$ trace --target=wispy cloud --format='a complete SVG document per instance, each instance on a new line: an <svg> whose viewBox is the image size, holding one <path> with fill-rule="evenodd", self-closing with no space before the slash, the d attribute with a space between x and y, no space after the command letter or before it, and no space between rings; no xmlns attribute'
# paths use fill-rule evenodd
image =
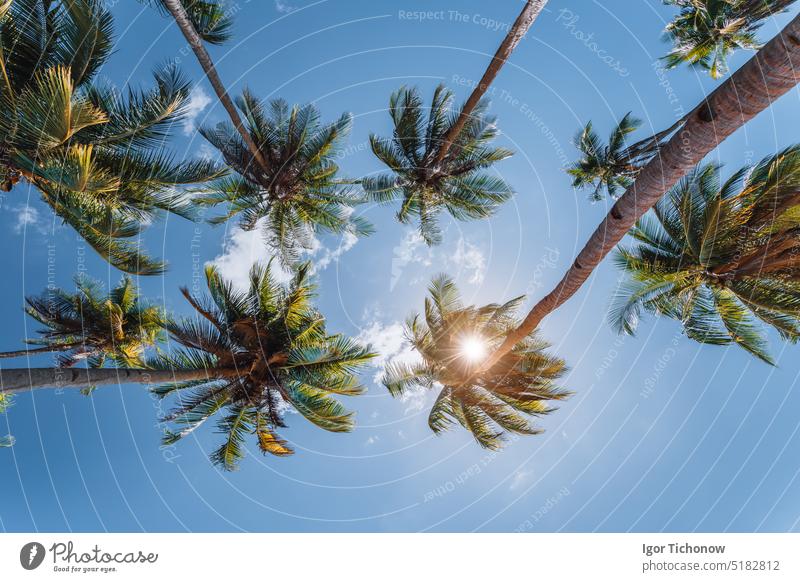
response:
<svg viewBox="0 0 800 582"><path fill-rule="evenodd" d="M209 143L203 142L197 150L197 156L202 159L207 160L213 160L219 158L219 152L210 145Z"/></svg>
<svg viewBox="0 0 800 582"><path fill-rule="evenodd" d="M298 8L287 3L282 0L275 0L274 4L276 9L280 13L287 14L293 12Z"/></svg>
<svg viewBox="0 0 800 582"><path fill-rule="evenodd" d="M358 336L358 340L363 343L370 344L378 356L370 363L376 370L372 380L379 386L386 367L390 363L399 363L412 364L420 361L420 356L412 347L405 337L403 324L398 321L386 323L380 320L380 314L376 313L370 317ZM405 413L420 411L424 406L428 393L425 389L407 391L399 400L406 404Z"/></svg>
<svg viewBox="0 0 800 582"><path fill-rule="evenodd" d="M333 263L338 262L341 256L353 248L359 239L355 234L349 232L345 232L338 246L332 249L320 244L314 248L311 254L315 257L314 266L315 271L321 271L325 269Z"/></svg>
<svg viewBox="0 0 800 582"><path fill-rule="evenodd" d="M13 228L15 234L21 234L27 231L34 231L44 235L47 231L47 226L37 209L31 206L26 205L17 207L10 209L16 214L16 219Z"/></svg>
<svg viewBox="0 0 800 582"><path fill-rule="evenodd" d="M246 231L238 227L234 227L224 241L222 253L210 263L215 265L222 276L229 280L239 289L246 289L249 285L249 272L254 264L266 264L272 256L263 239L261 220L253 230ZM311 249L305 253L307 257L314 258L313 269L315 273L321 272L334 263L339 261L344 254L353 248L358 241L357 237L350 233L345 233L342 237L338 246L330 249L315 238ZM277 261L272 261L273 273L279 281L285 283L291 279L291 274L288 270L281 268Z"/></svg>
<svg viewBox="0 0 800 582"><path fill-rule="evenodd" d="M264 243L260 227L247 231L234 226L224 243L222 253L210 262L217 268L221 276L229 281L238 289L246 290L249 286L249 273L252 267L257 264L265 264L270 260L270 255ZM274 274L280 282L288 282L292 275L280 268L277 262L273 262Z"/></svg>
<svg viewBox="0 0 800 582"><path fill-rule="evenodd" d="M416 230L408 230L393 250L391 269L390 290L394 290L401 279L406 278L411 285L416 285L425 281L432 273L428 272L421 274L420 270L426 271L434 264L445 264L457 271L456 276L464 276L468 283L478 285L484 282L487 266L487 259L480 247L461 236L456 243L434 248L428 247ZM412 266L418 267L409 274Z"/></svg>
<svg viewBox="0 0 800 582"><path fill-rule="evenodd" d="M199 86L194 86L191 91L185 110L185 114L183 120L183 131L185 135L190 136L197 130L197 119L212 101L211 97L207 94L203 88Z"/></svg>
<svg viewBox="0 0 800 582"><path fill-rule="evenodd" d="M513 477L509 486L509 490L514 490L519 488L527 482L533 474L533 470L523 470L521 469L516 472Z"/></svg>
<svg viewBox="0 0 800 582"><path fill-rule="evenodd" d="M455 252L451 257L452 264L462 273L469 277L468 282L472 284L480 284L484 281L486 269L486 259L479 247L467 241L464 237L460 237L457 243L457 247Z"/></svg>
<svg viewBox="0 0 800 582"><path fill-rule="evenodd" d="M393 248L393 254L391 266L391 273L390 290L394 289L408 266L414 262L426 267L432 265L433 252L431 248L426 246L423 239L416 230L408 230L404 235L400 242Z"/></svg>

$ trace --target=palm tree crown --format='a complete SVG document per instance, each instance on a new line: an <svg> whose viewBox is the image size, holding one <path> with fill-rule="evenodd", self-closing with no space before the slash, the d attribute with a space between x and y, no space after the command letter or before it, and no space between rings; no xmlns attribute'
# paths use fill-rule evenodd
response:
<svg viewBox="0 0 800 582"><path fill-rule="evenodd" d="M215 45L219 45L229 40L233 24L232 20L219 0L179 0L195 30L203 41ZM157 8L163 15L170 15L164 0L138 0L142 3Z"/></svg>
<svg viewBox="0 0 800 582"><path fill-rule="evenodd" d="M743 168L721 185L718 165L700 166L680 182L630 232L639 243L632 249L618 248L615 261L630 275L630 281L621 288L611 312L612 323L622 332L634 333L642 310L680 320L687 336L699 342L722 345L735 343L768 363L772 363L760 322L775 329L785 339L794 342L800 337L800 171L800 146L794 146L763 160L753 168Z"/></svg>
<svg viewBox="0 0 800 582"><path fill-rule="evenodd" d="M90 367L102 367L108 360L118 367L139 368L143 366L143 355L146 349L153 347L161 340L166 319L164 312L160 307L141 301L130 278L126 277L106 295L102 294L99 283L80 277L76 279L77 292L69 293L60 289L50 290L38 297L28 297L26 312L45 327L39 333L41 337L27 341L33 348L24 351L0 353L0 357L14 357L47 352L59 352L58 362L60 367L71 367L81 361L86 361Z"/></svg>
<svg viewBox="0 0 800 582"><path fill-rule="evenodd" d="M500 448L506 432L521 434L537 434L542 431L534 426L526 416L537 417L554 411L546 402L565 399L569 395L554 384L566 371L565 362L544 352L549 345L532 334L516 345L514 349L488 370L477 372L482 355L490 353L517 323L513 314L525 298L520 297L503 304L492 304L481 307L464 306L452 280L445 276L435 278L429 288L430 297L425 299L425 317L414 316L406 322L406 337L421 357L421 362L413 364L389 362L383 381L392 395L397 396L414 387L440 390L429 416L429 427L438 434L447 429L456 421L472 433L481 446L493 449Z"/></svg>
<svg viewBox="0 0 800 582"><path fill-rule="evenodd" d="M242 447L246 434L255 434L262 452L280 456L291 454L293 450L274 430L286 426L282 415L291 406L317 426L332 432L350 431L353 425L352 416L332 395L357 395L363 390L354 373L375 355L348 337L327 334L324 317L311 305L315 287L309 281L310 264L300 264L288 286L278 284L270 266L255 266L251 272L249 289L245 292L236 291L211 268L206 271L210 300L194 298L184 288L183 293L198 313L198 318L171 322L168 327L171 338L183 347L179 352L154 359L150 366L175 369L206 369L210 379L165 385L154 390L159 396L178 395L178 407L163 420L176 424L177 430L167 430L164 443L173 443L190 433L218 411L227 410L217 425L225 441L211 456L212 461L226 469L234 469L245 453Z"/></svg>
<svg viewBox="0 0 800 582"><path fill-rule="evenodd" d="M123 96L109 86L93 84L93 78L112 52L112 16L99 0L7 0L0 5L0 189L10 191L22 177L39 190L45 203L113 265L128 273L151 274L163 271L163 264L145 257L132 240L159 212L166 211L188 216L190 207L174 187L205 180L218 173L212 162L176 162L159 149L171 124L181 117L188 95L188 84L171 68L155 73L156 88L147 92L130 90Z"/></svg>
<svg viewBox="0 0 800 582"><path fill-rule="evenodd" d="M665 4L670 4L680 7L680 12L666 28L665 38L673 43L675 49L663 58L668 68L672 68L685 63L707 70L714 79L723 76L728 72L727 58L738 48L757 50L760 46L756 37L756 31L767 17L785 10L795 0L665 0Z"/></svg>
<svg viewBox="0 0 800 582"><path fill-rule="evenodd" d="M594 130L590 121L575 138L574 143L583 156L566 171L574 178L572 186L576 188L593 187L592 199L598 201L602 199L604 193L615 199L630 186L643 165L656 153L661 136L657 135L627 147L625 138L642 124L628 112L612 131L607 145L602 144L600 138Z"/></svg>
<svg viewBox="0 0 800 582"><path fill-rule="evenodd" d="M453 94L441 84L435 91L429 113L425 115L422 99L416 89L403 87L391 95L389 109L394 127L393 138L370 137L372 152L392 171L363 179L362 184L366 192L373 200L383 203L401 200L401 206L397 214L397 219L405 224L417 217L421 236L429 245L441 242L441 234L436 218L440 210L445 210L458 220L486 218L512 195L512 190L502 179L486 174L482 170L512 155L510 150L488 146L498 133L494 118L486 114L489 100L483 99L477 104L460 133L456 136L441 163L436 163L437 155L444 142L444 137L458 118L458 111L452 109Z"/></svg>
<svg viewBox="0 0 800 582"><path fill-rule="evenodd" d="M345 113L334 123L322 125L318 110L312 105L289 107L285 101L277 98L264 105L246 90L236 103L246 120L247 128L267 164L266 170L254 160L242 138L230 123L223 123L213 128L201 128L201 134L221 152L227 165L236 172L236 176L214 182L199 202L209 205L227 204L229 209L226 215L212 219L212 223L219 223L239 215L241 228L248 230L263 227L266 241L285 265L295 263L303 251L313 248L315 232L321 230L367 235L372 231L370 225L362 219L351 217L354 205L362 202L362 198L354 194L348 183L338 177L339 168L335 161L351 125L351 116Z"/></svg>

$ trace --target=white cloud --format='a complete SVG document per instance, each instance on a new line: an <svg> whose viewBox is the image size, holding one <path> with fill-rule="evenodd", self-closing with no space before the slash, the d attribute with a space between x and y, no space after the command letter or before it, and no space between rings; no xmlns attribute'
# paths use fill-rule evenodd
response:
<svg viewBox="0 0 800 582"><path fill-rule="evenodd" d="M197 156L202 159L207 160L211 160L218 159L219 155L218 151L213 148L209 143L203 142L197 150Z"/></svg>
<svg viewBox="0 0 800 582"><path fill-rule="evenodd" d="M190 136L196 131L197 124L196 123L197 119L200 115L212 101L211 97L207 94L203 88L199 86L194 86L191 90L188 101L185 108L185 114L183 120L183 131L185 135Z"/></svg>
<svg viewBox="0 0 800 582"><path fill-rule="evenodd" d="M249 285L249 272L254 264L266 264L272 255L269 249L265 244L262 234L263 218L253 230L245 231L237 226L232 229L223 244L223 252L210 263L216 266L221 275L232 282L238 289L246 289ZM312 248L304 254L310 257L314 257L313 272L318 273L339 260L343 254L352 249L358 241L358 237L351 233L344 233L338 247L331 249L325 246L315 237L312 241ZM279 282L284 283L291 279L291 273L279 265L278 261L273 261L272 265L274 274Z"/></svg>
<svg viewBox="0 0 800 582"><path fill-rule="evenodd" d="M47 231L46 225L37 209L31 206L26 205L17 207L12 209L16 216L16 220L13 229L16 234L21 234L27 231L34 231L44 235Z"/></svg>
<svg viewBox="0 0 800 582"><path fill-rule="evenodd" d="M334 249L330 249L322 245L315 238L316 244L311 253L313 256L317 257L314 262L314 271L321 271L327 268L330 264L339 260L342 255L352 249L359 240L357 236L350 232L345 232L338 247Z"/></svg>
<svg viewBox="0 0 800 582"><path fill-rule="evenodd" d="M275 7L278 12L286 14L290 13L296 10L296 7L289 4L282 0L275 0Z"/></svg>
<svg viewBox="0 0 800 582"><path fill-rule="evenodd" d="M236 226L231 230L223 245L223 252L210 262L217 268L221 276L232 283L238 289L243 290L249 288L249 272L254 264L265 264L270 260L270 255L263 241L261 230L258 226L248 232ZM289 273L280 268L277 262L273 262L274 273L277 279L281 282L289 281L291 277Z"/></svg>
<svg viewBox="0 0 800 582"><path fill-rule="evenodd" d="M390 290L393 290L403 277L407 279L410 286L416 286L428 280L431 274L428 268L435 264L444 264L457 271L457 275L464 276L469 284L479 285L484 281L487 268L487 261L485 255L479 246L468 241L463 236L459 238L454 248L452 244L434 248L428 247L416 230L408 230L397 245L393 249L391 268ZM411 264L422 268L409 273Z"/></svg>
<svg viewBox="0 0 800 582"><path fill-rule="evenodd" d="M373 435L368 437L365 443L367 446L375 444L379 440L379 436L375 435Z"/></svg>
<svg viewBox="0 0 800 582"><path fill-rule="evenodd" d="M370 364L377 370L373 378L375 384L379 385L385 369L390 362L412 364L420 361L420 356L412 347L405 337L403 323L396 321L386 324L380 321L376 315L361 331L357 338L360 342L369 344L378 355ZM405 413L419 411L424 407L428 392L425 388L407 390L398 400L406 404Z"/></svg>
<svg viewBox="0 0 800 582"><path fill-rule="evenodd" d="M433 253L432 249L426 246L424 241L416 230L408 230L398 244L393 249L393 255L391 267L391 273L390 290L393 290L401 278L406 267L413 263L417 263L427 267L431 265Z"/></svg>
<svg viewBox="0 0 800 582"><path fill-rule="evenodd" d="M518 470L515 474L509 486L509 490L514 490L518 488L528 481L528 480L533 473L533 470Z"/></svg>
<svg viewBox="0 0 800 582"><path fill-rule="evenodd" d="M472 284L481 284L485 278L486 266L486 259L480 248L460 237L458 241L455 253L450 257L450 261L460 272L469 276L468 282Z"/></svg>

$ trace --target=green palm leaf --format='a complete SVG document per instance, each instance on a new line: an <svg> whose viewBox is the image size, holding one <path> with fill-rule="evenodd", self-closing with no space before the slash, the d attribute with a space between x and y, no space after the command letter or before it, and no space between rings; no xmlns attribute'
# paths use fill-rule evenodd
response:
<svg viewBox="0 0 800 582"><path fill-rule="evenodd" d="M542 431L531 422L533 418L545 415L553 411L545 402L562 400L569 395L554 384L567 371L563 360L545 353L549 345L534 336L526 338L489 370L479 371L480 358L472 359L464 346L467 341L484 345L487 354L503 341L508 332L518 326L515 312L525 298L519 297L502 304L492 304L481 307L465 306L453 281L444 274L432 280L425 303L424 317L413 316L406 322L406 337L420 357L420 362L388 362L382 381L392 396L399 397L413 389L438 389L439 393L429 413L428 425L435 434L440 434L456 423L469 430L481 446L492 449L499 449L508 433L537 434Z"/></svg>
<svg viewBox="0 0 800 582"><path fill-rule="evenodd" d="M620 332L634 333L642 310L679 320L688 337L700 342L716 345L737 344L766 363L774 363L768 352L763 326L773 327L785 340L797 341L800 324L800 214L796 211L800 198L800 147L792 146L750 168L742 168L723 183L720 179L720 168L714 164L699 167L675 186L631 232L638 245L631 249L618 249L615 258L617 265L629 274L629 281L622 284L610 312L610 321Z"/></svg>

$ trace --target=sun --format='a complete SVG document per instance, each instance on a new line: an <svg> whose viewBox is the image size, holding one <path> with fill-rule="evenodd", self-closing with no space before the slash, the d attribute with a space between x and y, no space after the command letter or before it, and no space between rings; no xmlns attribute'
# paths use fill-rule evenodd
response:
<svg viewBox="0 0 800 582"><path fill-rule="evenodd" d="M460 354L466 359L472 362L476 362L484 359L487 354L487 345L484 339L475 335L463 338L460 344Z"/></svg>

